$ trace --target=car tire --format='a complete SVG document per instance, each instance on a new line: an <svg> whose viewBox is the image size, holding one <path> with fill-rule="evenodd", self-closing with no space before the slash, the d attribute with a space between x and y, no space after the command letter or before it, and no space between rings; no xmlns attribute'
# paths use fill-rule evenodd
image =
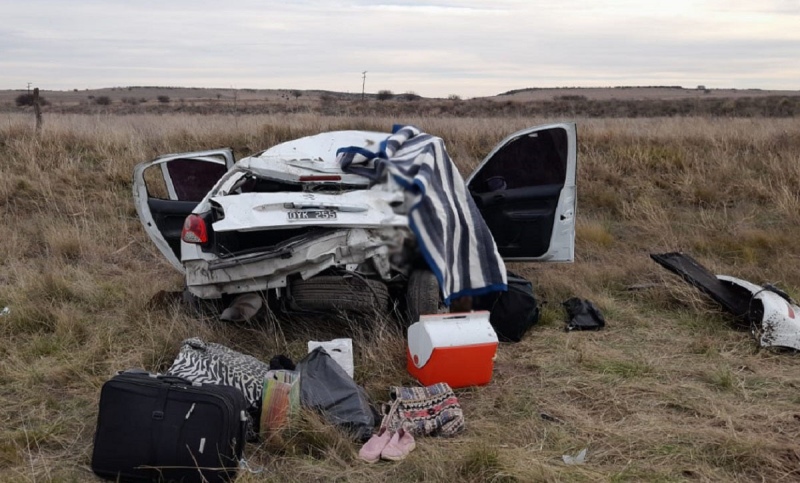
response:
<svg viewBox="0 0 800 483"><path fill-rule="evenodd" d="M406 309L409 323L413 323L419 320L421 315L446 313L448 310L441 298L439 284L434 274L429 270L414 270L409 277L406 295Z"/></svg>
<svg viewBox="0 0 800 483"><path fill-rule="evenodd" d="M293 305L300 310L316 311L325 310L339 310L347 312L388 314L390 297L388 287L381 281L357 277L355 276L347 277L332 275L322 275L313 277L307 280L296 280L291 283L290 290Z"/></svg>

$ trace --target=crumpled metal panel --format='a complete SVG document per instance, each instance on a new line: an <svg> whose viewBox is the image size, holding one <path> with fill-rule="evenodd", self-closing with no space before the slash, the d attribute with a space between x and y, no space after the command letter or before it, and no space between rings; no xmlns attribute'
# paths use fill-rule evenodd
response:
<svg viewBox="0 0 800 483"><path fill-rule="evenodd" d="M791 300L774 291L774 287L760 286L744 280L728 276L720 275L716 277L720 280L747 290L752 296L749 302L751 307L750 314L752 332L762 347L785 347L800 350L800 307Z"/></svg>
<svg viewBox="0 0 800 483"><path fill-rule="evenodd" d="M349 229L333 232L298 244L289 251L276 256L262 257L251 255L226 260L224 268L215 267L213 261L198 259L185 261L187 288L193 294L202 298L218 298L223 294L243 293L287 286L286 277L295 274L299 274L306 279L330 267L359 264L376 257L390 257L392 247L401 247L405 238L412 236L410 230L390 227L378 230ZM388 273L380 275L388 278Z"/></svg>
<svg viewBox="0 0 800 483"><path fill-rule="evenodd" d="M800 307L785 294L771 286L762 286L731 276L713 274L690 256L679 252L661 254L650 254L652 259L669 270L679 275L685 280L705 293L725 309L736 316L738 322L746 324L753 335L762 347L783 347L800 350Z"/></svg>
<svg viewBox="0 0 800 483"><path fill-rule="evenodd" d="M323 226L359 228L377 228L389 226L408 226L408 218L404 215L395 215L391 204L403 202L403 194L399 192L393 193L375 190L359 190L337 194L305 193L246 193L238 195L213 197L212 201L220 205L225 215L224 219L218 221L213 224L214 232L239 231L247 231L263 229L278 229L305 226ZM290 218L289 213L300 214L311 211L323 211L335 213L335 218Z"/></svg>
<svg viewBox="0 0 800 483"><path fill-rule="evenodd" d="M688 254L677 252L672 252L661 254L651 254L650 257L656 262L668 270L680 276L691 285L696 287L739 319L746 321L749 310L749 302L751 295L747 290L721 282L717 277Z"/></svg>

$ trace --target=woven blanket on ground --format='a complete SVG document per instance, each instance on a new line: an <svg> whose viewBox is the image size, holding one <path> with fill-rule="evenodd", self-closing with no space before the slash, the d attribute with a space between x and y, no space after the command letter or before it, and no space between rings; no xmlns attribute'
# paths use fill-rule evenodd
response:
<svg viewBox="0 0 800 483"><path fill-rule="evenodd" d="M462 410L455 394L447 383L439 383L426 387L390 387L391 402L382 406L383 418L380 427L385 427L394 432L401 427L415 436L454 436L464 430L465 424Z"/></svg>
<svg viewBox="0 0 800 483"><path fill-rule="evenodd" d="M396 127L394 134L381 143L379 151L375 153L360 147L343 147L337 151L337 158L344 172L358 174L377 182L385 181L389 175L406 190L406 197L409 207L409 225L415 236L428 265L436 276L446 305L455 298L506 290L506 270L491 233L467 190L464 181L447 153L443 139L422 132L413 126Z"/></svg>

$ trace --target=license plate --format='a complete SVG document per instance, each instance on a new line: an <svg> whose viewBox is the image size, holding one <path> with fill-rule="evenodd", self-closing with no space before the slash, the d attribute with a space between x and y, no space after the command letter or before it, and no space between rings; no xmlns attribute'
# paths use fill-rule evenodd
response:
<svg viewBox="0 0 800 483"><path fill-rule="evenodd" d="M287 217L289 221L312 220L332 220L337 218L337 214L336 211L330 210L304 210L300 211L287 211Z"/></svg>

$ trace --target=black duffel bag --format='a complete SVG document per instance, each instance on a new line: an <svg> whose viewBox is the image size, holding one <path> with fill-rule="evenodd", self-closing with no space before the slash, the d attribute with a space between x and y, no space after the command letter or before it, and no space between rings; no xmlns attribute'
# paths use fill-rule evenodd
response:
<svg viewBox="0 0 800 483"><path fill-rule="evenodd" d="M533 291L532 282L507 271L508 290L504 292L495 292L473 298L472 309L477 310L488 310L490 314L490 322L498 336L499 340L507 342L519 342L528 330L539 321L539 309Z"/></svg>

